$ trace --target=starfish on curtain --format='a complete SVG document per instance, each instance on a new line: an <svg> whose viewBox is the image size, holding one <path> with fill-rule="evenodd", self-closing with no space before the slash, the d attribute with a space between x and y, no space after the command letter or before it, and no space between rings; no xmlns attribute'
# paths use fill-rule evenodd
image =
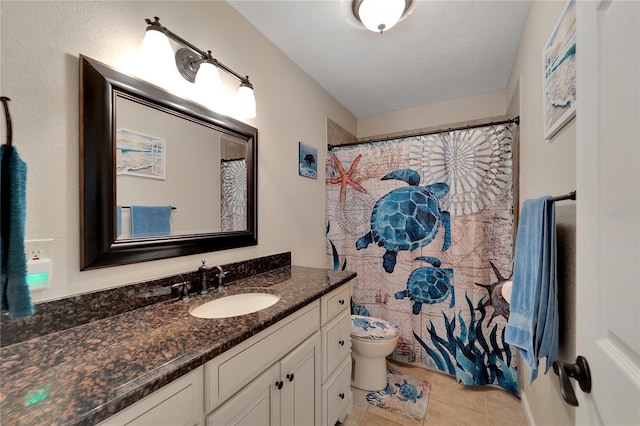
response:
<svg viewBox="0 0 640 426"><path fill-rule="evenodd" d="M343 210L346 199L346 193L347 185L351 185L355 189L366 194L367 192L359 183L353 180L352 176L363 154L358 155L353 162L346 173L344 169L336 155L332 153L332 157L338 171L339 176L335 178L327 178L326 182L332 184L340 184L340 205Z"/></svg>

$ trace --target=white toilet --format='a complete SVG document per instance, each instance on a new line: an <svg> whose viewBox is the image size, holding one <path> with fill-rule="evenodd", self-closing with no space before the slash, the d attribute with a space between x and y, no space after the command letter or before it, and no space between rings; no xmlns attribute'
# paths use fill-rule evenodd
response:
<svg viewBox="0 0 640 426"><path fill-rule="evenodd" d="M377 318L357 315L352 315L352 326L351 335L353 366L353 375L351 385L360 389L370 391L378 391L387 387L387 375L386 358L395 349L400 333L399 327L391 322Z"/></svg>

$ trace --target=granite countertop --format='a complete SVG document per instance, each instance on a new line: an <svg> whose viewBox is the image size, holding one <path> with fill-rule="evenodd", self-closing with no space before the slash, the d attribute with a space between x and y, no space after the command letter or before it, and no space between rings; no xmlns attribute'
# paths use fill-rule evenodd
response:
<svg viewBox="0 0 640 426"><path fill-rule="evenodd" d="M233 282L216 293L194 296L187 300L164 302L1 348L0 370L1 374L0 405L2 425L95 424L109 417L268 327L355 277L355 273L314 268L292 266L277 269L258 275ZM261 291L277 294L282 298L275 305L255 313L224 319L201 319L189 315L189 308L222 296L257 288Z"/></svg>

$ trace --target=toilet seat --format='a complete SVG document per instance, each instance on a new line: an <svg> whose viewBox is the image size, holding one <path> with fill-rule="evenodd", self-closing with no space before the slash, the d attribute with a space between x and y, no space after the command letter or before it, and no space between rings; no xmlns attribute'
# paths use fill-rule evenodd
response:
<svg viewBox="0 0 640 426"><path fill-rule="evenodd" d="M394 323L377 318L358 315L351 315L352 321L352 325L351 334L352 338L357 338L367 340L386 340L395 338L399 335L400 331L399 327Z"/></svg>

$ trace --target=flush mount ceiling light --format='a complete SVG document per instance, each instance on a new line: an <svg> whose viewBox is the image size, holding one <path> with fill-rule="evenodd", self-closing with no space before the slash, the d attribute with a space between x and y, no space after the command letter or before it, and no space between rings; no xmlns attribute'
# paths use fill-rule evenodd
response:
<svg viewBox="0 0 640 426"><path fill-rule="evenodd" d="M153 78L163 74L176 72L173 63L182 77L188 81L195 84L197 102L210 106L215 103L210 99L218 95L222 84L218 70L224 71L240 81L237 99L237 106L239 114L247 118L256 118L256 103L252 85L248 76L242 76L213 57L210 52L201 50L161 25L158 17L154 17L154 21L146 19L147 27L141 50L141 57L149 71L145 72L154 82L158 81L162 86L162 81L157 78ZM167 56L173 56L173 51L170 46L169 39L170 39L185 47L179 48L175 54L175 63L173 60L167 61Z"/></svg>
<svg viewBox="0 0 640 426"><path fill-rule="evenodd" d="M368 29L374 32L378 32L381 34L391 28L407 15L414 0L353 0L352 5L352 10L355 17L359 21Z"/></svg>

